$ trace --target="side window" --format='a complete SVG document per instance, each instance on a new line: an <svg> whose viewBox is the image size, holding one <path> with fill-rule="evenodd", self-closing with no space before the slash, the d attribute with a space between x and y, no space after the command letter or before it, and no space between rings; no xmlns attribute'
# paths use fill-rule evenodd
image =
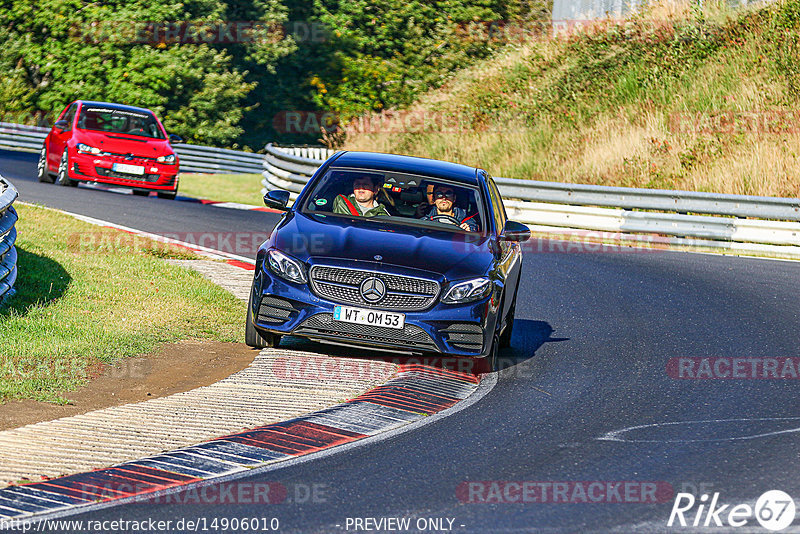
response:
<svg viewBox="0 0 800 534"><path fill-rule="evenodd" d="M487 182L493 207L493 213L498 234L503 231L507 218L502 200L496 185L490 176L487 175Z"/></svg>
<svg viewBox="0 0 800 534"><path fill-rule="evenodd" d="M68 123L68 128L64 131L71 131L74 118L76 113L77 107L77 102L71 105L64 118Z"/></svg>

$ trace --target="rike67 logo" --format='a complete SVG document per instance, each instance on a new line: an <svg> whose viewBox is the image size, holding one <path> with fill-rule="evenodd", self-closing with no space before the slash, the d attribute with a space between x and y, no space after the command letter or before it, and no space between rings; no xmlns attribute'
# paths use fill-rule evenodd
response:
<svg viewBox="0 0 800 534"><path fill-rule="evenodd" d="M791 525L795 517L795 503L791 496L781 490L770 490L759 496L753 508L748 504L719 504L719 492L714 493L709 503L709 496L705 493L698 499L690 493L677 493L667 526L696 527L740 527L748 525L754 526L753 519L763 528L773 531L780 531Z"/></svg>

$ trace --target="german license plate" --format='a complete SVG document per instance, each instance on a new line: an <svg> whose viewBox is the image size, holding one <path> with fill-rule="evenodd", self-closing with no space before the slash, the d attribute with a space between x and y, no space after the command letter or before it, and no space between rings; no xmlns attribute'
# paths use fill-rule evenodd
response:
<svg viewBox="0 0 800 534"><path fill-rule="evenodd" d="M144 166L133 165L118 163L113 163L112 170L116 172L139 175L144 175Z"/></svg>
<svg viewBox="0 0 800 534"><path fill-rule="evenodd" d="M397 313L342 306L334 306L334 320L351 323L373 326L378 326L398 329L402 329L404 326L405 315Z"/></svg>

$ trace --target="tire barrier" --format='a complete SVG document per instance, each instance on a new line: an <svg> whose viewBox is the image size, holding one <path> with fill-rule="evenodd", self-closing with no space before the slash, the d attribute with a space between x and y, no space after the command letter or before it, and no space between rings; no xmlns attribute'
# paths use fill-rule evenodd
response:
<svg viewBox="0 0 800 534"><path fill-rule="evenodd" d="M8 296L13 293L13 288L17 275L17 252L14 246L17 234L15 224L18 218L13 203L19 195L12 184L0 175L0 303Z"/></svg>

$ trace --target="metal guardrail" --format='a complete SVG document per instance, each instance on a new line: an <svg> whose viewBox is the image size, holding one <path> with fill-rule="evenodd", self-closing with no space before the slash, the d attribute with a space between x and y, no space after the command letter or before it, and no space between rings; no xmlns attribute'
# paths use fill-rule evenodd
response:
<svg viewBox="0 0 800 534"><path fill-rule="evenodd" d="M309 147L278 147L269 143L265 148L267 154L263 156L263 167L262 194L269 190L278 189L289 190L292 202L296 199L298 194L321 164L336 151L330 149Z"/></svg>
<svg viewBox="0 0 800 534"><path fill-rule="evenodd" d="M657 190L572 184L503 178L495 178L510 218L529 225L533 231L563 233L573 231L604 232L601 238L623 241L622 236L649 235L671 236L667 244L708 246L800 257L800 199L720 194L671 190ZM266 149L262 184L265 190L280 189L290 190L293 201L316 169L333 152L322 150L297 156L294 151L269 144Z"/></svg>
<svg viewBox="0 0 800 534"><path fill-rule="evenodd" d="M13 203L19 195L12 184L0 176L0 303L10 294L17 277L17 252L14 246L17 234L15 224L18 219Z"/></svg>
<svg viewBox="0 0 800 534"><path fill-rule="evenodd" d="M257 174L261 172L263 155L261 154L187 144L177 144L172 147L178 155L180 160L180 171L221 174Z"/></svg>
<svg viewBox="0 0 800 534"><path fill-rule="evenodd" d="M180 172L187 172L241 174L259 173L263 170L262 163L263 155L253 153L188 144L176 144L173 148L180 158ZM44 140L50 129L46 128L7 123L0 123L0 147L15 150L39 151L42 147Z"/></svg>

